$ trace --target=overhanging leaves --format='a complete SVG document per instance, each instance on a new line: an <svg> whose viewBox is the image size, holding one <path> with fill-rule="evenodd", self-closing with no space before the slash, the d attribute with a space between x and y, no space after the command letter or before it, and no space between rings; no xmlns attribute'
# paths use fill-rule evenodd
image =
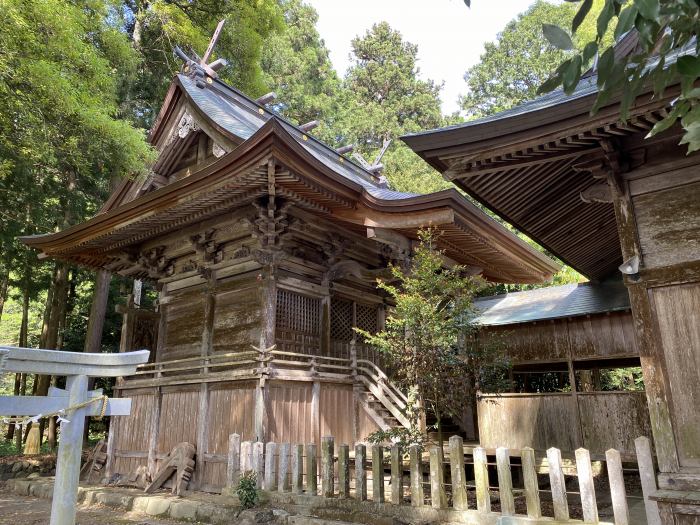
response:
<svg viewBox="0 0 700 525"><path fill-rule="evenodd" d="M542 24L542 30L545 37L554 47L563 50L569 50L573 49L573 43L571 38L567 32L557 25L551 24Z"/></svg>

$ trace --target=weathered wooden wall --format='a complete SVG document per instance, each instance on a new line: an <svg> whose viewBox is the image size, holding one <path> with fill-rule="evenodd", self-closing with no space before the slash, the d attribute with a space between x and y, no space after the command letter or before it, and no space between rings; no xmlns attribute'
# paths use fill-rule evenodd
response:
<svg viewBox="0 0 700 525"><path fill-rule="evenodd" d="M626 229L620 229L626 256L638 254L640 261L640 274L627 282L635 309L635 319L639 332L643 334L642 363L645 382L654 424L654 436L659 455L660 471L667 472L700 467L700 417L697 409L700 397L700 154L687 155L685 146L677 146L677 139L671 137L665 141L659 140L646 147L646 164L624 175L627 207L634 222ZM695 480L695 485L700 488L700 481Z"/></svg>
<svg viewBox="0 0 700 525"><path fill-rule="evenodd" d="M485 327L479 335L484 338L497 337L506 343L508 354L516 365L531 362L550 362L583 359L629 357L635 357L640 355L634 329L631 312L612 312L607 314L601 314L564 319L549 320L509 325Z"/></svg>
<svg viewBox="0 0 700 525"><path fill-rule="evenodd" d="M131 392L129 396L132 400L132 408L129 416L113 418L111 422L113 426L112 431L115 439L114 456L114 471L120 473L134 472L139 466L147 464L150 438L155 432L155 414L157 399L154 389L140 390Z"/></svg>
<svg viewBox="0 0 700 525"><path fill-rule="evenodd" d="M554 446L570 453L581 447L588 448L592 453L603 455L608 448L616 448L624 455L632 457L635 451L633 440L640 436L650 436L651 430L644 392L604 393L590 393L504 394L497 396L485 396L478 401L478 413L480 445L486 448L507 447L513 449L528 447L543 450Z"/></svg>

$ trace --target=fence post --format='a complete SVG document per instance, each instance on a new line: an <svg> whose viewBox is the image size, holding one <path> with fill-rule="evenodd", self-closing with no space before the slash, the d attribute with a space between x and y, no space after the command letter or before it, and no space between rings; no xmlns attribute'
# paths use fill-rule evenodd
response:
<svg viewBox="0 0 700 525"><path fill-rule="evenodd" d="M306 463L307 467L306 474L306 492L315 495L318 495L317 478L318 472L316 451L317 453L317 448L315 443L308 443L306 450Z"/></svg>
<svg viewBox="0 0 700 525"><path fill-rule="evenodd" d="M629 525L629 514L625 490L622 466L621 457L619 451L612 449L606 450L606 462L611 494L615 525Z"/></svg>
<svg viewBox="0 0 700 525"><path fill-rule="evenodd" d="M277 475L275 462L275 458L277 446L275 442L269 442L266 444L265 455L264 489L264 490L271 491L276 490Z"/></svg>
<svg viewBox="0 0 700 525"><path fill-rule="evenodd" d="M423 477L421 465L421 449L419 445L415 444L409 446L410 466L411 501L411 506L418 507L424 505L423 481Z"/></svg>
<svg viewBox="0 0 700 525"><path fill-rule="evenodd" d="M508 448L498 447L496 452L499 492L499 497L501 505L501 512L503 515L510 516L515 514L515 510L509 451Z"/></svg>
<svg viewBox="0 0 700 525"><path fill-rule="evenodd" d="M350 494L350 477L349 454L349 445L345 444L341 444L339 447L338 456L338 470L339 492L339 496L342 498L348 498Z"/></svg>
<svg viewBox="0 0 700 525"><path fill-rule="evenodd" d="M565 480L562 468L561 453L559 449L555 448L551 448L547 450L547 455L549 470L549 474L552 496L555 520L565 521L569 520L569 511L566 492Z"/></svg>
<svg viewBox="0 0 700 525"><path fill-rule="evenodd" d="M535 454L532 448L526 447L521 450L521 459L523 474L526 501L527 513L528 517L533 518L542 518L540 499L539 496L539 488L535 464Z"/></svg>
<svg viewBox="0 0 700 525"><path fill-rule="evenodd" d="M252 444L249 440L241 443L241 471L244 473L253 470L253 465Z"/></svg>
<svg viewBox="0 0 700 525"><path fill-rule="evenodd" d="M444 480L443 457L442 448L438 446L432 446L429 451L430 465L431 502L431 507L439 509L447 507L447 499L444 487Z"/></svg>
<svg viewBox="0 0 700 525"><path fill-rule="evenodd" d="M373 501L379 503L384 503L384 480L383 457L383 446L376 444L372 446L372 472L373 476L372 481L372 485Z"/></svg>
<svg viewBox="0 0 700 525"><path fill-rule="evenodd" d="M403 496L403 464L401 452L398 444L392 445L390 453L391 457L391 503L399 506L402 502Z"/></svg>
<svg viewBox="0 0 700 525"><path fill-rule="evenodd" d="M278 458L279 456L278 473L277 488L279 492L283 492L289 490L289 477L290 443L282 443L279 447Z"/></svg>
<svg viewBox="0 0 700 525"><path fill-rule="evenodd" d="M333 497L334 493L334 437L322 437L322 446L321 469L322 473L321 482L321 492L324 497L328 498Z"/></svg>
<svg viewBox="0 0 700 525"><path fill-rule="evenodd" d="M303 464L304 448L303 444L296 444L294 447L292 459L292 470L291 489L294 494L301 494L303 491Z"/></svg>
<svg viewBox="0 0 700 525"><path fill-rule="evenodd" d="M647 519L647 525L661 525L659 511L657 502L650 499L650 495L656 492L657 488L654 465L650 441L647 437L638 437L635 441L635 446L644 500Z"/></svg>
<svg viewBox="0 0 700 525"><path fill-rule="evenodd" d="M366 446L363 444L355 444L355 460L356 498L360 501L365 501L367 497L366 462Z"/></svg>
<svg viewBox="0 0 700 525"><path fill-rule="evenodd" d="M487 459L487 455L485 449L481 447L477 447L473 449L474 470L476 489L476 499L478 512L490 512L491 508Z"/></svg>
<svg viewBox="0 0 700 525"><path fill-rule="evenodd" d="M464 456L463 441L460 436L450 436L449 441L451 476L453 505L456 510L468 510L468 505L464 464Z"/></svg>
<svg viewBox="0 0 700 525"><path fill-rule="evenodd" d="M589 451L583 448L580 448L575 451L576 464L584 522L587 523L597 523L599 519L594 484L593 476Z"/></svg>
<svg viewBox="0 0 700 525"><path fill-rule="evenodd" d="M240 434L233 434L229 435L228 449L226 479L226 486L229 488L235 488L239 482L241 467L241 447Z"/></svg>

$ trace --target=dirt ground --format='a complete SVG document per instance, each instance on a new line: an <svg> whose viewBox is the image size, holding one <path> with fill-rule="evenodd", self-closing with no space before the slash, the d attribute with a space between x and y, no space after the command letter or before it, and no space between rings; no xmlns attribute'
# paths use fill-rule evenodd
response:
<svg viewBox="0 0 700 525"><path fill-rule="evenodd" d="M49 523L51 501L30 497L24 497L0 492L0 525L45 525ZM120 511L105 507L92 507L84 509L79 508L76 525L125 525L129 524L148 525L182 525L181 521L164 520L156 519L133 513Z"/></svg>

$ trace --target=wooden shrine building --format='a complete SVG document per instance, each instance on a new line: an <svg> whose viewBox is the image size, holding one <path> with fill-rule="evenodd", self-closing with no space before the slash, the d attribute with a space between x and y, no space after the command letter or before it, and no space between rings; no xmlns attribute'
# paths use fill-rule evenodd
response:
<svg viewBox="0 0 700 525"><path fill-rule="evenodd" d="M514 450L530 447L542 451L553 446L572 455L577 448L584 447L597 457L604 457L605 451L612 448L620 451L626 459L635 460L635 438L651 434L645 393L630 377L640 368L639 350L630 308L629 295L622 281L618 279L597 283L591 282L535 289L476 299L475 306L480 313L476 321L481 327L478 337L482 340L506 341L506 350L512 364L510 392L480 396L477 405L479 443L486 448L507 447ZM625 374L627 385L611 385L604 379L613 373Z"/></svg>
<svg viewBox="0 0 700 525"><path fill-rule="evenodd" d="M148 178L124 181L96 217L59 233L25 238L25 242L50 257L155 283L160 295L153 312L130 302L125 309L121 349L151 348L153 361L117 385L117 390L133 400L132 414L113 423L108 444L110 470L124 475L146 465L152 474L164 456L179 442L193 443L197 450L193 486L214 491L224 484L228 435L236 432L245 440L306 443L331 434L340 442L363 441L374 429L405 424L406 397L387 379L380 359L354 336L353 326L373 331L382 327L387 302L376 288L376 278L384 274L389 263L402 264L410 257L418 228L430 225L442 231L438 244L446 251L446 264L457 262L495 282L530 283L548 281L559 266L527 245L453 189L423 196L387 190L373 166L363 167L312 137L307 126L295 126L266 108L263 100L255 101L220 81L210 66L188 59L181 74L175 76L149 138L159 155Z"/></svg>
<svg viewBox="0 0 700 525"><path fill-rule="evenodd" d="M404 137L405 142L455 184L591 280L599 281L623 273L628 292L642 369L658 466L663 523L688 524L700 521L700 508L696 505L700 482L700 258L700 155L678 144L683 130L676 126L650 139L645 138L652 126L665 117L680 87L668 88L663 97L652 98L650 90L634 102L627 122L620 122L618 102L613 99L594 116L589 113L597 93L595 72L590 72L571 96L556 92L495 115L451 127ZM634 33L622 41L628 52L634 49ZM697 491L679 493L672 490Z"/></svg>

